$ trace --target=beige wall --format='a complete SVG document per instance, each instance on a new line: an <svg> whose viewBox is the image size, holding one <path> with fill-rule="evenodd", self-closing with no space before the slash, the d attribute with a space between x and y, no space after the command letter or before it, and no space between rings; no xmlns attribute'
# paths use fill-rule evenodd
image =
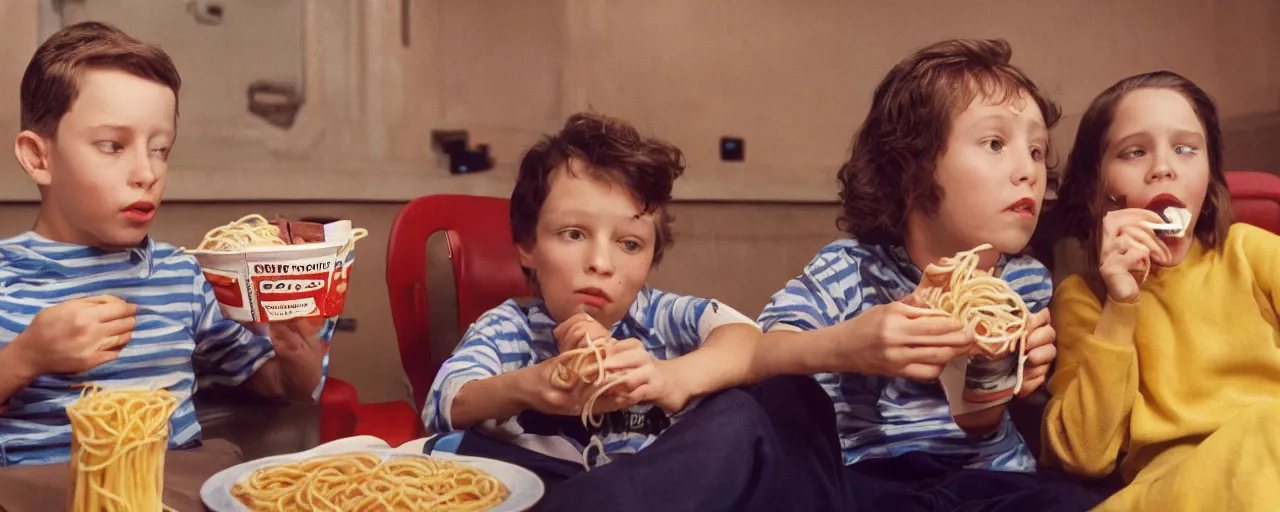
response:
<svg viewBox="0 0 1280 512"><path fill-rule="evenodd" d="M1218 99L1225 119L1250 118L1280 111L1279 7L1271 0L1174 0L1156 3L1095 0L1037 2L916 0L902 2L810 0L800 4L767 0L713 1L663 0L422 0L410 2L410 46L401 46L399 2L392 0L302 1L307 103L295 127L282 131L255 119L227 93L246 84L188 88L182 100L198 118L184 119L181 141L174 155L171 199L405 200L427 191L506 195L518 155L538 134L554 129L568 113L588 108L622 116L686 149L691 170L676 192L682 199L828 201L834 197L829 174L847 152L850 135L866 111L872 89L890 66L911 50L945 37L1006 37L1015 46L1015 60L1063 104L1066 115L1056 141L1065 144L1091 96L1122 76L1158 68L1176 69L1200 83ZM257 0L226 0L229 27L176 30L137 24L138 30L186 58L178 64L191 84L249 80L235 62L253 62L255 50L226 45L238 58L204 60L196 49L217 44L219 31L275 30L271 16L243 16ZM462 178L446 175L443 157L431 149L430 131L441 128L468 129L477 143L491 143L499 169ZM30 47L35 0L13 0L0 7L6 53L0 60L0 94L11 94ZM747 139L746 163L719 163L716 141L723 134ZM36 199L12 172L0 172L0 199ZM16 123L16 101L0 102L0 126ZM139 0L111 0L113 4L147 6Z"/></svg>

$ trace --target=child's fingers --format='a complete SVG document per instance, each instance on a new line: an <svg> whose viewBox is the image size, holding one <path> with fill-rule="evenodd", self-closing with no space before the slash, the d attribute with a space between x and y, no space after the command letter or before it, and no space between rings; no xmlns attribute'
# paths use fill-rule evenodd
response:
<svg viewBox="0 0 1280 512"><path fill-rule="evenodd" d="M1056 338L1056 331L1050 326L1044 325L1033 330L1028 336L1026 349L1030 352L1034 351L1044 346L1052 344Z"/></svg>
<svg viewBox="0 0 1280 512"><path fill-rule="evenodd" d="M632 350L608 355L604 362L604 368L606 372L616 372L625 371L646 366L652 366L652 356L645 351L641 350Z"/></svg>
<svg viewBox="0 0 1280 512"><path fill-rule="evenodd" d="M306 317L302 318L296 318L287 322L289 328L304 338L309 339L318 337L325 324L326 320L321 317Z"/></svg>
<svg viewBox="0 0 1280 512"><path fill-rule="evenodd" d="M1025 382L1041 378L1047 376L1049 368L1049 364L1031 365L1030 363L1030 359L1028 359L1028 368L1024 372L1023 380Z"/></svg>
<svg viewBox="0 0 1280 512"><path fill-rule="evenodd" d="M96 368L97 367L115 360L119 358L122 353L119 351L101 351L92 355L92 367Z"/></svg>
<svg viewBox="0 0 1280 512"><path fill-rule="evenodd" d="M949 347L921 346L919 347L910 347L907 352L908 356L913 363L921 363L931 365L942 365L947 363L954 359L968 353L969 347Z"/></svg>
<svg viewBox="0 0 1280 512"><path fill-rule="evenodd" d="M644 384L631 392L626 397L632 404L636 404L646 402L651 402L658 399L658 392L657 387L651 384Z"/></svg>
<svg viewBox="0 0 1280 512"><path fill-rule="evenodd" d="M925 337L938 336L963 332L964 326L962 323L947 315L943 312L939 312L944 316L934 316L913 318L905 324L910 334Z"/></svg>
<svg viewBox="0 0 1280 512"><path fill-rule="evenodd" d="M104 296L101 302L96 302L92 307L100 322L108 322L119 319L129 317L134 317L137 312L137 306L114 297Z"/></svg>
<svg viewBox="0 0 1280 512"><path fill-rule="evenodd" d="M635 404L625 396L608 396L603 398L603 400L598 400L596 404L605 403L603 407L598 404L595 408L597 412L605 413L625 409L630 407Z"/></svg>
<svg viewBox="0 0 1280 512"><path fill-rule="evenodd" d="M1166 244L1147 226L1139 226L1129 225L1122 228L1123 235L1126 235L1135 242L1145 247L1153 257L1161 261L1166 261L1171 258L1171 253Z"/></svg>
<svg viewBox="0 0 1280 512"><path fill-rule="evenodd" d="M610 387L606 394L617 396L625 396L641 386L651 381L654 374L652 370L652 366L633 369L621 374L616 378L621 382Z"/></svg>
<svg viewBox="0 0 1280 512"><path fill-rule="evenodd" d="M121 334L111 335L105 338L101 346L100 352L120 352L131 340L133 330L128 331Z"/></svg>
<svg viewBox="0 0 1280 512"><path fill-rule="evenodd" d="M136 316L127 316L125 317L108 321L99 325L101 335L105 337L130 333L136 328Z"/></svg>
<svg viewBox="0 0 1280 512"><path fill-rule="evenodd" d="M286 322L274 322L269 325L268 337L273 346L279 351L288 351L295 350L306 345L305 337L298 332L294 326Z"/></svg>
<svg viewBox="0 0 1280 512"><path fill-rule="evenodd" d="M570 317L553 329L553 335L556 340L561 340L573 330L586 320L591 318L585 313L579 313Z"/></svg>
<svg viewBox="0 0 1280 512"><path fill-rule="evenodd" d="M916 306L908 304L904 302L898 302L899 311L906 317L910 319L933 317L940 317L949 318L946 312L930 308Z"/></svg>
<svg viewBox="0 0 1280 512"><path fill-rule="evenodd" d="M1113 237L1117 236L1123 227L1131 225L1140 225L1147 222L1158 224L1164 223L1164 220L1159 217L1156 213L1140 208L1128 208L1107 213L1103 219L1103 228L1104 236Z"/></svg>
<svg viewBox="0 0 1280 512"><path fill-rule="evenodd" d="M914 292L903 297L900 301L904 305L916 308L924 309L928 309L927 305Z"/></svg>
<svg viewBox="0 0 1280 512"><path fill-rule="evenodd" d="M607 343L604 349L606 357L614 357L615 355L632 352L647 352L642 343L634 338L628 338L628 339Z"/></svg>
<svg viewBox="0 0 1280 512"><path fill-rule="evenodd" d="M972 346L975 341L974 336L968 331L962 329L939 334L904 333L901 338L903 340L903 344L912 347L946 347L967 349Z"/></svg>
<svg viewBox="0 0 1280 512"><path fill-rule="evenodd" d="M1037 312L1032 314L1029 319L1028 324L1028 328L1033 331L1038 328L1050 324L1051 316L1050 311L1047 307Z"/></svg>

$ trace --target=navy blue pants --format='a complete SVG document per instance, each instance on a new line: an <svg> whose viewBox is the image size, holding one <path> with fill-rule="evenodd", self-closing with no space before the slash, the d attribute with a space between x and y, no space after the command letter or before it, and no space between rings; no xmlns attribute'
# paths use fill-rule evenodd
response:
<svg viewBox="0 0 1280 512"><path fill-rule="evenodd" d="M534 510L543 511L567 510L650 511L844 511L847 492L830 399L813 379L805 377L779 377L749 388L729 390L708 396L686 416L663 432L653 444L634 455L620 456L608 464L585 471L580 465L534 452L469 431L458 445L456 453L497 459L525 467L542 477L548 491Z"/></svg>
<svg viewBox="0 0 1280 512"><path fill-rule="evenodd" d="M1103 497L1083 487L1047 476L962 468L964 461L920 452L913 452L890 459L872 460L847 466L845 484L849 487L848 510L1004 512L1033 511L1086 511L1099 504Z"/></svg>

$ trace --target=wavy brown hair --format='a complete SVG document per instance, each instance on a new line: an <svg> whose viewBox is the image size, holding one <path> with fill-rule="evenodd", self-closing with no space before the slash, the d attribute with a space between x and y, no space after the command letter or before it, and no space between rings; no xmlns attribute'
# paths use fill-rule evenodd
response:
<svg viewBox="0 0 1280 512"><path fill-rule="evenodd" d="M603 180L626 188L643 206L645 214L654 214L656 230L653 263L657 265L673 241L670 226L673 218L666 208L671 201L674 181L682 175L685 169L683 153L677 147L656 138L642 136L631 124L621 120L591 113L579 113L570 117L560 132L546 137L533 146L523 157L510 203L510 221L513 239L516 244L532 244L536 239L536 228L541 208L549 193L553 170L562 168L566 172L587 172L591 178Z"/></svg>
<svg viewBox="0 0 1280 512"><path fill-rule="evenodd" d="M180 76L171 58L159 47L141 42L113 26L97 22L82 22L59 30L36 50L23 75L20 87L21 129L32 131L44 137L55 137L61 118L67 113L78 96L81 76L87 69L114 69L167 86L175 94L175 104L181 85Z"/></svg>
<svg viewBox="0 0 1280 512"><path fill-rule="evenodd" d="M1106 214L1105 188L1102 183L1101 166L1107 143L1106 138L1119 102L1130 92L1141 89L1167 89L1177 92L1187 99L1205 131L1210 180L1200 215L1193 230L1194 235L1209 248L1219 248L1235 218L1223 167L1223 144L1216 106L1208 94L1188 79L1170 71L1155 71L1125 78L1102 92L1088 107L1080 123L1059 191L1059 206L1063 215L1066 234L1085 240L1088 268L1096 271L1099 264L1101 218Z"/></svg>
<svg viewBox="0 0 1280 512"><path fill-rule="evenodd" d="M898 63L876 88L869 113L854 138L850 158L837 173L843 210L837 222L839 228L859 240L875 244L902 244L907 213L917 210L927 215L936 213L944 193L934 179L936 159L944 148L954 119L979 95L1001 103L1012 101L1024 92L1040 107L1047 128L1052 128L1060 118L1060 109L1018 68L1010 64L1012 50L1007 41L956 39L939 42L920 50Z"/></svg>

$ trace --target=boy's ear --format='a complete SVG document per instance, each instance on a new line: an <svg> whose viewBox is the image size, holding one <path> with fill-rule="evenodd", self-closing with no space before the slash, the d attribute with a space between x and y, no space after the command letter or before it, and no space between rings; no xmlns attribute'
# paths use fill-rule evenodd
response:
<svg viewBox="0 0 1280 512"><path fill-rule="evenodd" d="M15 155L19 163L30 178L34 182L39 186L49 186L52 180L52 175L49 164L50 142L40 135L30 130L24 130L17 135L15 142Z"/></svg>
<svg viewBox="0 0 1280 512"><path fill-rule="evenodd" d="M532 269L533 255L533 245L526 243L517 243L516 246L518 250L520 264L522 267Z"/></svg>

